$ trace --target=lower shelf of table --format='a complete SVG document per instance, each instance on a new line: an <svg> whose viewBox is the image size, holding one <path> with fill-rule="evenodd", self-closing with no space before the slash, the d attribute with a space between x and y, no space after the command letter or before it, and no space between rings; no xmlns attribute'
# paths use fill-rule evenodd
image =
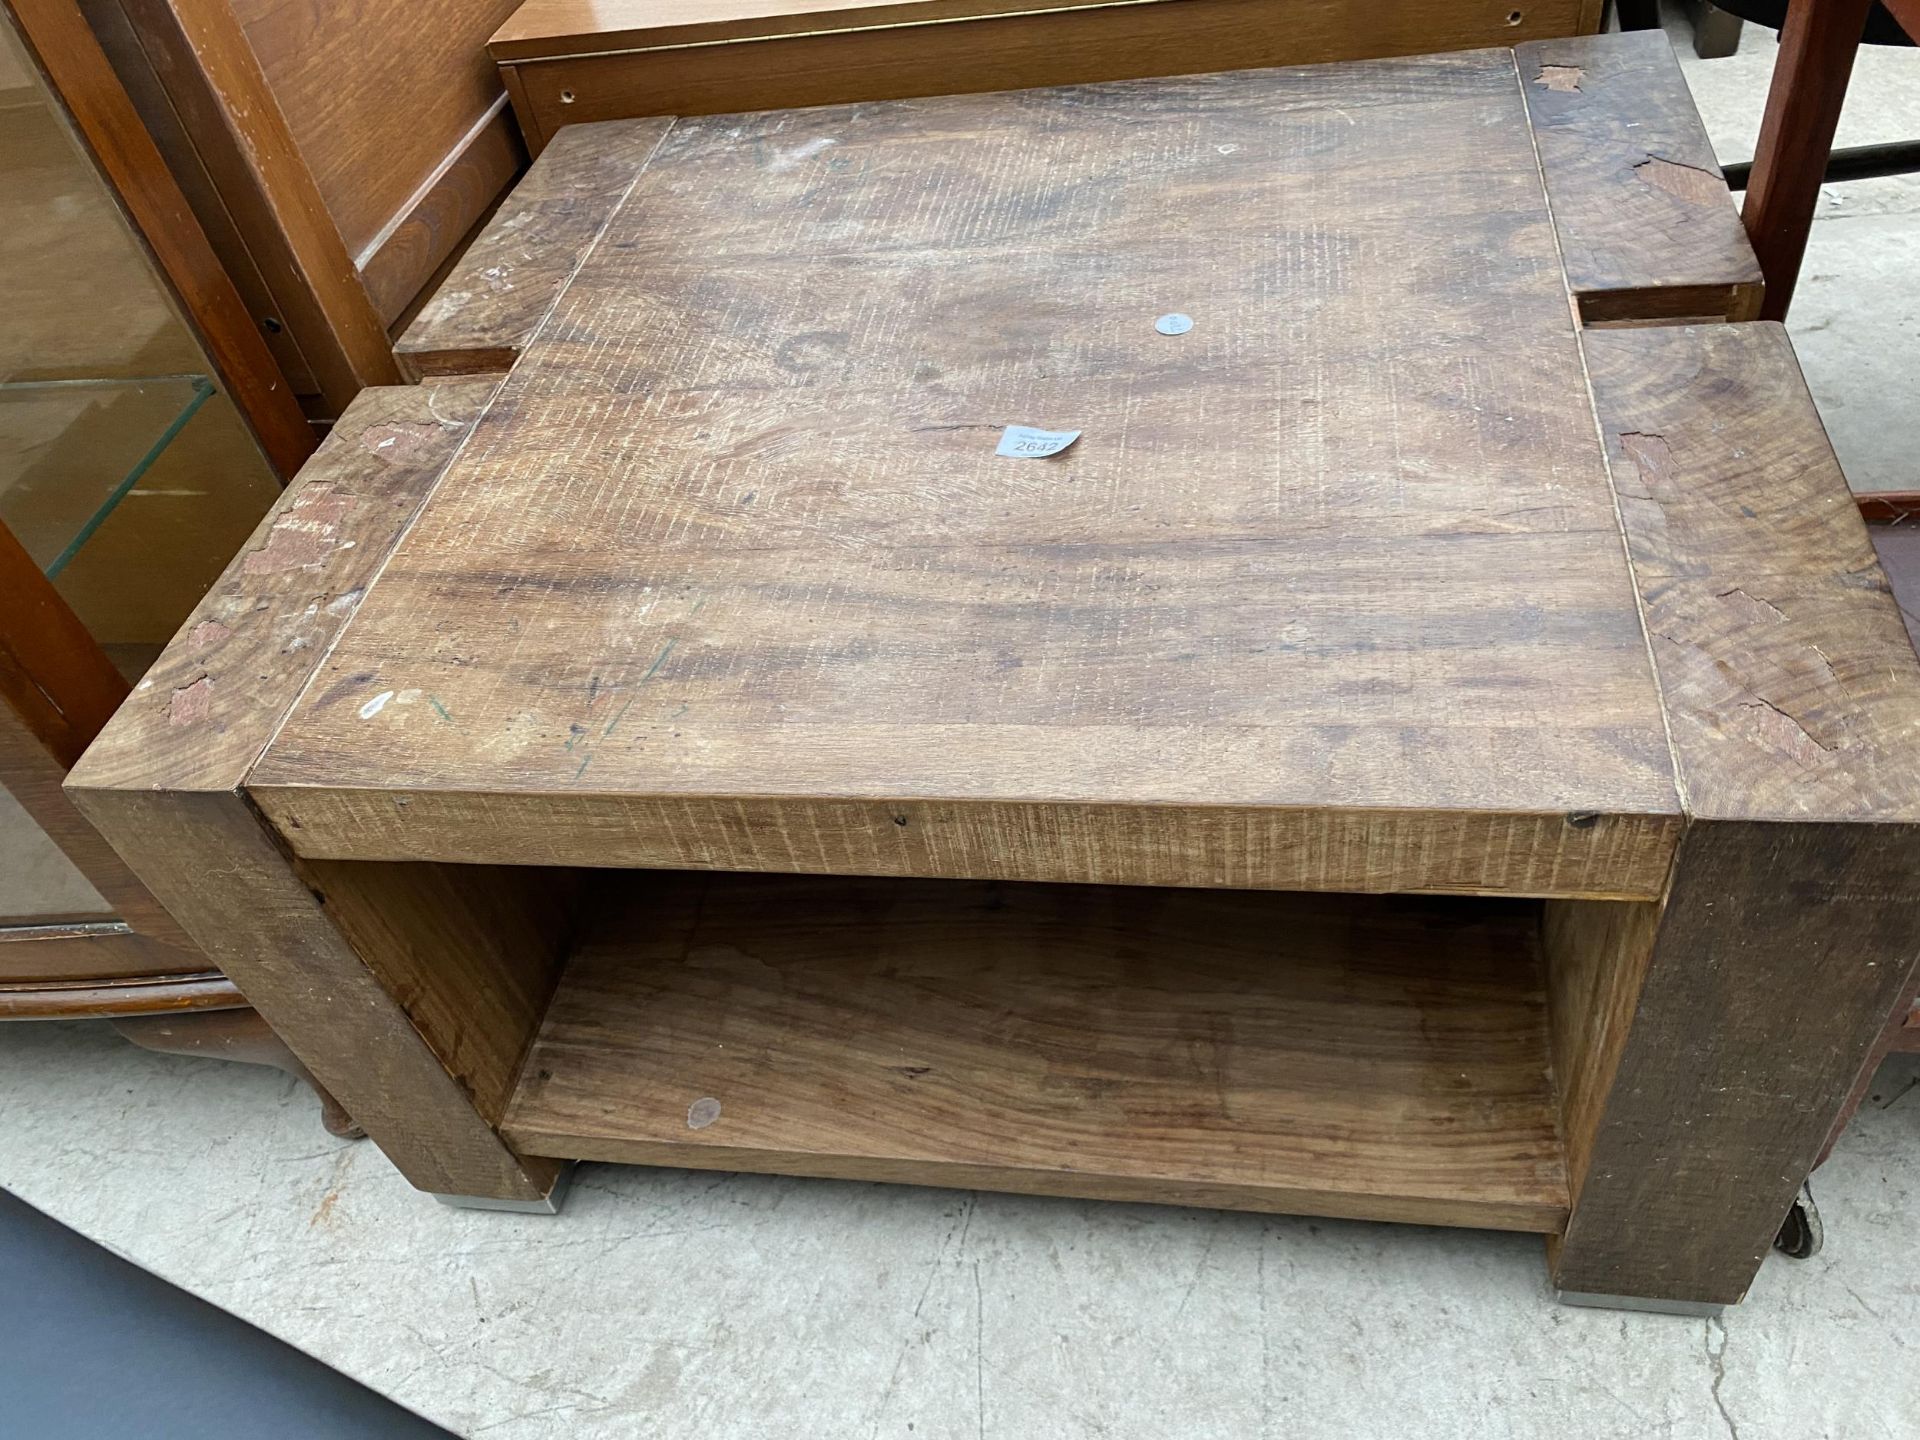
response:
<svg viewBox="0 0 1920 1440"><path fill-rule="evenodd" d="M659 874L618 876L565 969L504 1120L508 1140L533 1155L1556 1232L1569 1205L1550 1071L1535 903L775 876Z"/></svg>

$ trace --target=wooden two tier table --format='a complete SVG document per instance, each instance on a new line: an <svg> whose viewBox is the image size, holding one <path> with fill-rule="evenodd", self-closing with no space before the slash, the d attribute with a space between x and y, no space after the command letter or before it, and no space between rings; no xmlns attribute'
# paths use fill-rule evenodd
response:
<svg viewBox="0 0 1920 1440"><path fill-rule="evenodd" d="M470 1202L549 1207L566 1161L584 1158L1541 1231L1562 1294L1686 1309L1740 1298L1912 967L1920 937L1920 670L1780 328L1751 322L1758 277L1662 39L1634 35L1405 60L564 130L402 345L424 383L364 394L79 768L69 788L127 861L417 1187ZM1009 425L1080 434L1050 458L997 454Z"/></svg>

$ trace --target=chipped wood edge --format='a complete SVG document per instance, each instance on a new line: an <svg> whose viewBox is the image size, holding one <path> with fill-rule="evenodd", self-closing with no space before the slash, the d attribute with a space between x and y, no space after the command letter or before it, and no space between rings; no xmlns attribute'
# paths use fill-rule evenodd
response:
<svg viewBox="0 0 1920 1440"><path fill-rule="evenodd" d="M1665 56L1676 96L1684 100L1698 132L1684 155L1706 160L1705 166L1677 155L1648 153L1631 168L1650 172L1648 184L1684 199L1726 200L1731 227L1749 261L1738 273L1710 280L1599 289L1579 286L1565 264L1568 221L1555 197L1559 167L1540 143L1541 118L1534 88L1562 93L1579 92L1589 67L1574 62L1582 53L1633 44L1624 35L1586 35L1528 42L1512 47L1516 79L1540 164L1543 189L1579 320L1584 328L1750 321L1759 318L1765 291L1758 260L1747 245L1704 125L1699 121L1683 76L1669 49Z"/></svg>

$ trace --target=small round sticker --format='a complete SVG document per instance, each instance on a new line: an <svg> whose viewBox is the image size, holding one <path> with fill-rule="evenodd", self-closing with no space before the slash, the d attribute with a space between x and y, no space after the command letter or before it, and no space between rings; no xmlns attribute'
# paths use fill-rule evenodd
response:
<svg viewBox="0 0 1920 1440"><path fill-rule="evenodd" d="M1155 329L1163 336L1176 336L1184 334L1192 329L1193 321L1190 316L1183 313L1174 312L1163 315L1155 322Z"/></svg>

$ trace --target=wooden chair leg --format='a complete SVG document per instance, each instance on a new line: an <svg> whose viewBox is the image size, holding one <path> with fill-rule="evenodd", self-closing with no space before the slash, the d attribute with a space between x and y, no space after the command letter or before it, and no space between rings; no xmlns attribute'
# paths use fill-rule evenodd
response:
<svg viewBox="0 0 1920 1440"><path fill-rule="evenodd" d="M276 1068L309 1085L321 1102L323 1123L328 1132L341 1138L360 1139L366 1134L253 1009L236 1009L127 1017L111 1022L120 1034L140 1047L162 1053L213 1057Z"/></svg>
<svg viewBox="0 0 1920 1440"><path fill-rule="evenodd" d="M1760 319L1778 321L1785 319L1796 283L1854 61L1874 0L1790 0L1777 60L1741 215L1766 280Z"/></svg>
<svg viewBox="0 0 1920 1440"><path fill-rule="evenodd" d="M1685 8L1693 28L1693 51L1701 59L1723 58L1736 54L1743 27L1742 18L1719 8L1708 0L1691 0Z"/></svg>

